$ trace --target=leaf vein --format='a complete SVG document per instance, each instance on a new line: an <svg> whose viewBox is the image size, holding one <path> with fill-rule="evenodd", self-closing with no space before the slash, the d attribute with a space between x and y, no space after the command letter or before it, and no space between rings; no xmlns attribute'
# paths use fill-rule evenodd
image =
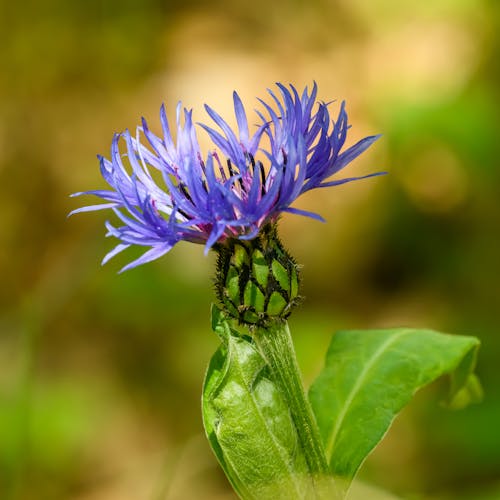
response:
<svg viewBox="0 0 500 500"><path fill-rule="evenodd" d="M282 446L277 440L275 434L269 429L265 418L261 411L258 403L255 397L253 388L251 386L254 384L250 384L247 388L253 406L256 413L260 419L264 427L267 431L273 445L278 455L282 461L294 485L299 499L301 496L301 491L299 485L298 479L294 473L292 466L287 459ZM234 356L234 352L231 352L231 357L238 362L236 364L242 380L246 379L244 372L238 358ZM263 365L261 370L265 368L266 364L265 360L263 360ZM255 376L258 377L258 372Z"/></svg>
<svg viewBox="0 0 500 500"><path fill-rule="evenodd" d="M357 394L361 388L365 379L369 372L388 348L403 336L411 332L411 329L404 329L394 336L384 341L378 349L374 353L372 357L364 367L348 395L342 407L341 408L331 432L327 440L326 446L326 450L327 457L331 458L336 440L340 431L343 422Z"/></svg>

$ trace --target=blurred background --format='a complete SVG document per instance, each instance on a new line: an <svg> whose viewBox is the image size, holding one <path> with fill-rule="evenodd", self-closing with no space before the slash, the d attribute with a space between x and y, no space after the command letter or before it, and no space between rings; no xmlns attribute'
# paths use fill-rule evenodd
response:
<svg viewBox="0 0 500 500"><path fill-rule="evenodd" d="M113 132L135 128L143 115L158 132L158 110L164 101L171 118L178 100L195 109L195 120L207 119L201 104L207 102L232 121L232 91L237 88L249 112L276 80L302 87L317 80L320 100L347 99L352 142L375 132L384 136L348 169L353 176L386 169L390 175L304 195L295 206L321 212L327 223L286 215L281 222L282 238L303 268L304 305L290 318L299 358L307 384L319 372L331 333L340 329L406 325L479 336L483 343L477 368L486 392L484 403L459 412L447 412L439 404L445 384L437 384L418 394L362 469L361 478L408 499L500 499L500 145L500 8L496 0L436 0L424 2L377 0L255 0L251 2L183 0L0 1L0 499L14 500L112 500L235 499L203 436L199 397L205 369L218 341L208 326L214 258L195 245L180 244L163 259L117 276L117 271L141 252L133 250L101 268L100 260L116 243L104 238L106 213L82 214L67 220L65 215L88 200L68 198L71 192L104 187L95 154L108 155Z"/></svg>

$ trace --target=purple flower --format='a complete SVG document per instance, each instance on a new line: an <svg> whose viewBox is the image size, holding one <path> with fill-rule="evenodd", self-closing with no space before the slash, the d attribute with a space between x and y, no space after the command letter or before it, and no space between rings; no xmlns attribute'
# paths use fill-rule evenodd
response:
<svg viewBox="0 0 500 500"><path fill-rule="evenodd" d="M122 271L158 258L182 240L205 244L206 253L215 244L228 238L253 239L264 224L275 221L283 211L324 220L317 214L291 207L296 198L310 189L333 186L383 173L327 181L369 147L379 136L370 136L342 151L349 126L343 101L335 121L330 119L329 104L318 102L314 112L317 88L315 83L310 93L306 87L301 96L292 85L289 89L278 82L279 97L270 89L271 105L262 100L263 112L256 111L261 123L251 135L246 113L238 94L233 92L234 109L238 127L237 134L209 105L204 108L219 130L199 124L208 134L215 147L205 156L201 154L191 110L177 108L175 140L171 133L164 106L159 110L163 134L160 138L150 131L144 118L134 138L128 130L113 137L110 160L99 156L101 173L111 189L82 192L72 195L92 194L107 202L75 209L73 213L111 208L123 224L117 227L106 221L107 235L117 237L121 242L105 256L103 263L131 245L151 247L142 256L124 267ZM141 143L141 133L146 140Z"/></svg>

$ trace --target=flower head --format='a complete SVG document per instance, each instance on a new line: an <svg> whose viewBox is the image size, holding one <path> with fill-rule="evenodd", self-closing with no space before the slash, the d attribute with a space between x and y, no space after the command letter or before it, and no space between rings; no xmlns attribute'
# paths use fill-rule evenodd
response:
<svg viewBox="0 0 500 500"><path fill-rule="evenodd" d="M265 224L274 222L283 211L323 220L321 216L291 206L300 195L310 189L333 186L382 173L331 180L327 180L367 149L379 136L370 136L343 150L349 126L343 101L335 121L330 118L329 104L318 102L315 110L317 87L315 83L310 93L306 87L301 96L293 86L289 88L277 83L278 93L268 90L271 104L260 99L263 110L256 113L261 121L252 135L249 129L246 112L237 92L232 93L238 132L233 131L222 117L208 105L204 108L217 128L199 124L208 134L214 146L205 156L201 152L191 110L177 108L175 139L171 132L164 105L159 112L163 135L159 137L151 132L144 118L135 136L127 130L113 137L110 160L99 156L101 174L111 189L82 192L72 195L92 194L106 202L79 208L71 213L111 208L123 224L117 227L106 221L107 235L119 238L120 243L104 257L103 263L133 244L151 248L122 269L128 269L160 257L182 240L205 244L206 253L211 247L228 239L252 240Z"/></svg>

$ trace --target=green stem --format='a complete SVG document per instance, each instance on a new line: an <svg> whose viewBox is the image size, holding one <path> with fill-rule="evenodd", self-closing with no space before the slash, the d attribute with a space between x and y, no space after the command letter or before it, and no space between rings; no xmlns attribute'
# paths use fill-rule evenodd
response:
<svg viewBox="0 0 500 500"><path fill-rule="evenodd" d="M287 322L276 321L270 328L257 327L254 331L253 337L261 353L271 368L273 376L283 392L290 409L308 464L309 470L313 477L325 477L328 473L328 467L324 450L315 418L309 403L305 395L293 344Z"/></svg>

